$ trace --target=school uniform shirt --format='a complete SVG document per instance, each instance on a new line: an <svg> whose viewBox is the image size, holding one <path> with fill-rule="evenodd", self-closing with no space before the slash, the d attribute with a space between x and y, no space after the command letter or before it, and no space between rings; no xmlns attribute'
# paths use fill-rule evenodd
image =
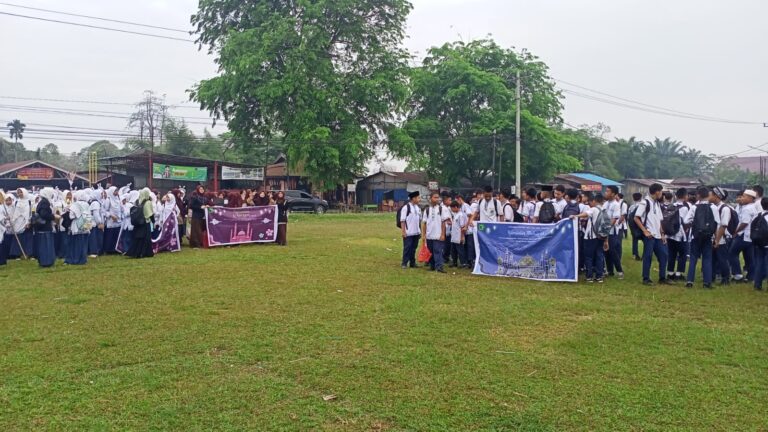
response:
<svg viewBox="0 0 768 432"><path fill-rule="evenodd" d="M607 215L611 220L616 222L612 226L610 233L612 235L618 235L620 230L619 221L621 217L621 207L618 201L612 200L606 202L604 206Z"/></svg>
<svg viewBox="0 0 768 432"><path fill-rule="evenodd" d="M717 213L720 219L719 227L724 227L725 231L718 245L726 244L727 238L728 240L731 236L728 230L728 226L731 220L731 213L728 206L722 202L717 208Z"/></svg>
<svg viewBox="0 0 768 432"><path fill-rule="evenodd" d="M626 219L628 216L629 211L628 210L628 206L626 202L622 200L620 202L619 200L620 206L620 213L623 218L624 216L624 221L620 224L619 229L622 230L627 230L628 228L628 222Z"/></svg>
<svg viewBox="0 0 768 432"><path fill-rule="evenodd" d="M579 202L579 212L580 214L587 213L589 212L591 208L589 205L585 204ZM583 224L579 223L579 231L583 234L587 233L586 232L586 224Z"/></svg>
<svg viewBox="0 0 768 432"><path fill-rule="evenodd" d="M89 205L90 210L92 215L94 225L99 225L104 224L104 216L102 212L102 208L100 200L93 200Z"/></svg>
<svg viewBox="0 0 768 432"><path fill-rule="evenodd" d="M499 222L499 216L502 215L502 206L501 202L495 199L487 200L483 199L478 203L479 221L482 222Z"/></svg>
<svg viewBox="0 0 768 432"><path fill-rule="evenodd" d="M555 213L556 217L561 217L562 213L566 206L568 202L566 199L559 199L561 200L556 200L552 201L553 205L555 209Z"/></svg>
<svg viewBox="0 0 768 432"><path fill-rule="evenodd" d="M736 236L743 236L743 241L751 243L751 233L750 227L751 223L757 216L760 212L761 207L757 207L758 203L747 205L743 205L740 207L739 220L740 224L747 224L746 228L739 234Z"/></svg>
<svg viewBox="0 0 768 432"><path fill-rule="evenodd" d="M461 207L461 212L467 217L467 221L470 218L473 213L472 206L469 204L465 202ZM474 227L468 226L465 235L471 235L474 233L473 228Z"/></svg>
<svg viewBox="0 0 768 432"><path fill-rule="evenodd" d="M647 197L638 203L636 214L645 224L646 229L650 232L653 238L657 239L661 239L661 222L663 217L660 203L648 195Z"/></svg>
<svg viewBox="0 0 768 432"><path fill-rule="evenodd" d="M714 205L705 200L706 201L699 201L695 206L691 206L691 209L687 212L686 216L683 220L684 225L692 225L695 219L695 215L697 211L702 211L707 205L712 212L715 220L716 226L720 226L721 221L717 206ZM695 236L692 230L690 236L693 241Z"/></svg>
<svg viewBox="0 0 768 432"><path fill-rule="evenodd" d="M451 212L451 223L450 231L451 243L456 244L460 244L462 239L462 229L468 222L468 218L464 212L460 211L455 213Z"/></svg>
<svg viewBox="0 0 768 432"><path fill-rule="evenodd" d="M503 213L504 221L507 222L513 222L514 220L514 212L515 212L511 204L511 203L508 202L503 204Z"/></svg>
<svg viewBox="0 0 768 432"><path fill-rule="evenodd" d="M532 222L535 215L536 209L536 203L531 201L525 201L522 205L520 211L522 215L526 220L526 222Z"/></svg>
<svg viewBox="0 0 768 432"><path fill-rule="evenodd" d="M442 223L450 219L450 212L441 211L441 207L439 206L429 206L423 213L423 220L426 224L426 236L427 240L440 240L442 233Z"/></svg>
<svg viewBox="0 0 768 432"><path fill-rule="evenodd" d="M594 229L594 225L597 221L599 215L602 210L603 206L596 206L587 209L584 213L588 214L587 223L585 229L585 240L589 240L598 239Z"/></svg>
<svg viewBox="0 0 768 432"><path fill-rule="evenodd" d="M470 205L470 210L467 216L470 217L473 215L477 214L478 210L478 203L473 201ZM474 235L477 231L475 226L470 226L466 234Z"/></svg>
<svg viewBox="0 0 768 432"><path fill-rule="evenodd" d="M672 240L680 242L685 242L689 240L684 225L689 225L690 223L686 221L689 214L689 204L681 202L677 202L672 205L680 209L678 210L681 223L678 232L673 235L667 235ZM691 208L694 206L690 206Z"/></svg>
<svg viewBox="0 0 768 432"><path fill-rule="evenodd" d="M400 218L401 224L405 224L406 232L406 236L416 236L421 234L420 227L421 215L421 211L418 205L410 203L406 203L407 208L402 208Z"/></svg>

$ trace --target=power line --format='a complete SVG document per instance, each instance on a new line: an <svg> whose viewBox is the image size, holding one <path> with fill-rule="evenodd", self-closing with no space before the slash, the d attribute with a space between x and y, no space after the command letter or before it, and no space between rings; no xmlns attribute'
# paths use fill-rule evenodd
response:
<svg viewBox="0 0 768 432"><path fill-rule="evenodd" d="M0 15L5 15L20 18L56 23L89 28L110 31L144 36L172 40L181 41L191 43L195 42L193 40L174 37L133 31L92 25L52 19L4 12L0 12Z"/></svg>
<svg viewBox="0 0 768 432"><path fill-rule="evenodd" d="M85 104L108 105L130 106L135 107L142 104L142 102L131 103L125 102L117 102L101 101L87 100L65 99L43 98L17 97L15 96L0 96L0 99L31 101L53 102L64 103L78 103ZM170 105L169 108L175 108L192 109L201 110L198 106L183 105L178 104L174 105Z"/></svg>
<svg viewBox="0 0 768 432"><path fill-rule="evenodd" d="M582 86L563 80L553 78L554 80L567 85L591 92L597 94L605 96L633 104L652 109L654 113L663 114L657 111L662 111L692 119L717 122L737 124L763 124L763 122L746 121L738 120L734 120L715 117L696 114L667 108L655 105L648 104L634 100L617 96ZM565 92L573 94L577 96L586 96L582 93L579 93L568 89L564 89Z"/></svg>
<svg viewBox="0 0 768 432"><path fill-rule="evenodd" d="M733 120L718 120L690 115L673 113L671 112L655 109L646 108L615 101L570 90L564 89L565 93L586 99L634 110L651 113L694 120L722 123L752 125L761 123L743 121Z"/></svg>
<svg viewBox="0 0 768 432"><path fill-rule="evenodd" d="M133 113L119 112L114 111L94 110L75 108L54 107L38 106L12 105L6 105L0 104L0 108L17 109L24 109L47 110L55 111L78 112L86 113L105 114L109 114L124 115L129 117L133 115ZM187 116L184 118L199 120L210 120L210 117L203 117Z"/></svg>
<svg viewBox="0 0 768 432"><path fill-rule="evenodd" d="M133 22L86 15L72 13L47 9L39 8L8 3L0 2L0 5L2 5L19 8L44 12L63 15L97 20L143 27L164 30L182 33L189 34L189 31L185 30L152 25Z"/></svg>

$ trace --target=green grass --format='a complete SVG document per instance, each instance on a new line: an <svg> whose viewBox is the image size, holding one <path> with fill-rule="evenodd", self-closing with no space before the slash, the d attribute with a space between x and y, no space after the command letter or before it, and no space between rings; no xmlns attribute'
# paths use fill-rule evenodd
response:
<svg viewBox="0 0 768 432"><path fill-rule="evenodd" d="M470 276L465 270L453 276L399 268L401 245L391 215L305 216L291 218L288 248L265 245L211 250L188 250L139 262L112 256L91 261L87 266L39 270L34 263L12 262L0 271L0 430L323 430L340 431L379 430L536 431L589 430L768 430L768 296L742 285L712 290L640 286L639 263L627 261L627 281L609 281L604 285L552 284Z"/></svg>

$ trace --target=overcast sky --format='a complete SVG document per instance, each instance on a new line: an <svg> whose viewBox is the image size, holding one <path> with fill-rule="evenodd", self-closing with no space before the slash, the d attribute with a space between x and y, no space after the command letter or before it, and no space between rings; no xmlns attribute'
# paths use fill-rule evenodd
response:
<svg viewBox="0 0 768 432"><path fill-rule="evenodd" d="M764 0L671 0L549 0L527 1L497 0L416 0L408 25L407 47L420 58L429 47L458 39L471 40L491 34L501 45L528 49L549 65L553 77L605 93L674 110L739 121L768 122L768 57L766 53L768 2ZM10 97L107 101L122 103L136 102L146 88L167 95L168 104L180 104L187 100L185 92L196 82L216 74L212 58L189 43L124 34L0 15L0 38L3 42L3 65L0 74L0 122L20 118L31 129L40 124L123 130L125 119L21 111L8 106L104 111L119 118L132 107L6 99ZM650 138L668 136L707 153L730 154L768 143L768 127L699 121L631 110L567 94L564 117L570 125L605 123L613 129L609 136ZM16 4L183 29L189 28L189 17L196 10L197 0L4 0ZM0 12L4 12L136 30L185 38L184 34L93 21L0 5ZM174 109L173 114L186 116L190 122L203 122L204 114L190 107ZM24 141L29 149L53 141L30 132ZM65 151L74 151L88 142L53 140ZM199 133L205 126L195 123L193 129ZM218 125L213 133L225 131Z"/></svg>

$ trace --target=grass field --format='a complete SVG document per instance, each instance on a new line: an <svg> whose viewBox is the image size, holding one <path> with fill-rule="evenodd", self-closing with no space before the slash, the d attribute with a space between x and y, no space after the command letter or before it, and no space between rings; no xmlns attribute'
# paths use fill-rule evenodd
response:
<svg viewBox="0 0 768 432"><path fill-rule="evenodd" d="M768 296L743 285L711 290L640 286L639 265L628 261L627 280L598 285L550 284L470 276L467 271L446 275L399 268L401 243L391 215L292 216L287 249L269 245L210 250L187 250L138 262L117 257L99 258L80 268L38 269L34 263L12 262L0 271L0 430L260 430L401 431L726 430L745 431L768 430Z"/></svg>

